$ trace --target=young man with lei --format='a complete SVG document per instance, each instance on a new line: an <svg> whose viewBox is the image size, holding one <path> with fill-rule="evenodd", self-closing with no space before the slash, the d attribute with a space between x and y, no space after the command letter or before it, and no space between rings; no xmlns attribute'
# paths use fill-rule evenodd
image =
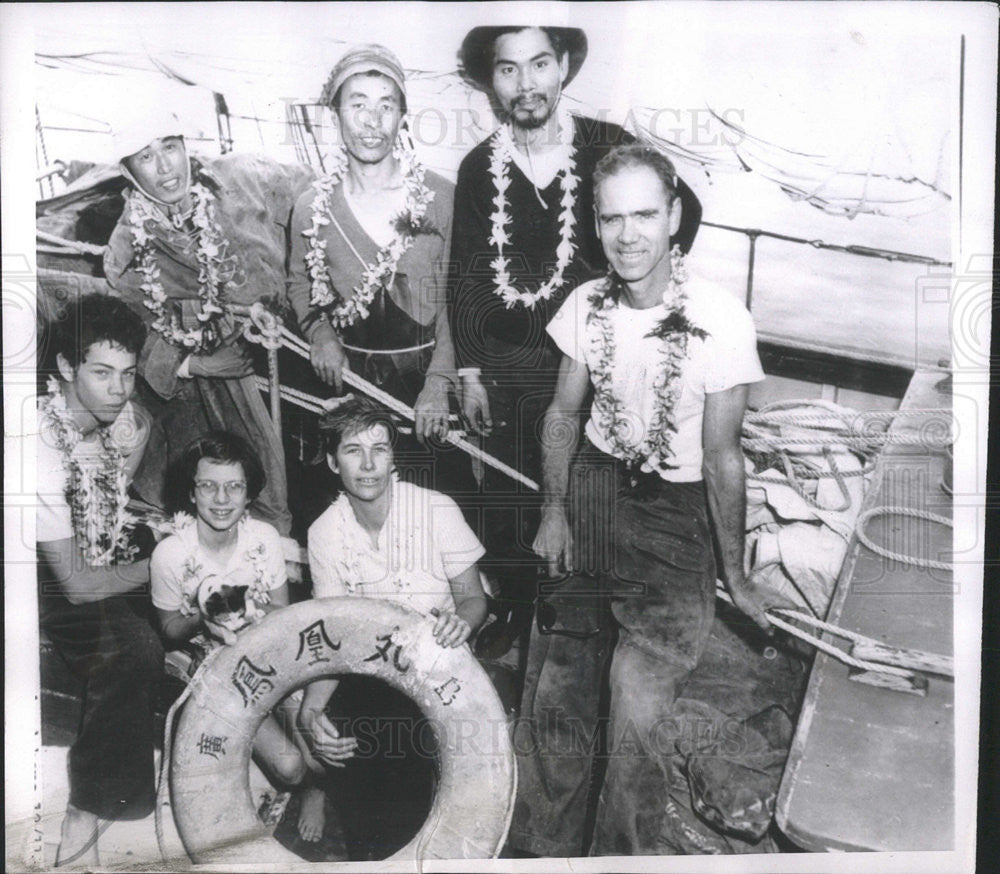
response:
<svg viewBox="0 0 1000 874"><path fill-rule="evenodd" d="M415 409L414 433L422 445L429 438L443 438L448 431L449 401L457 381L446 301L447 262L452 223L453 185L420 164L406 125L407 100L404 69L393 53L381 45L353 46L335 66L323 90L322 103L330 108L343 146L333 170L299 198L293 214L288 293L303 335L308 339L314 372L340 392L345 366ZM406 442L405 453L413 463L430 466L433 487L452 493L474 487L468 458L452 447L438 445L432 457L415 441Z"/></svg>
<svg viewBox="0 0 1000 874"><path fill-rule="evenodd" d="M87 683L80 724L68 761L70 793L55 864L98 866L98 836L109 821L145 818L153 809L155 800L153 708L157 684L163 673L163 650L149 620L149 559L139 559L133 536L136 520L127 512L128 486L143 455L149 432L146 413L130 401L135 381L137 358L147 335L141 320L122 302L106 295L89 295L72 302L63 318L49 326L59 377L50 377L48 394L39 400L37 452L37 526L40 625L73 672Z"/></svg>
<svg viewBox="0 0 1000 874"><path fill-rule="evenodd" d="M592 224L594 167L609 148L634 139L618 125L570 113L561 93L579 72L587 54L587 37L579 28L518 26L474 27L460 48L464 71L475 86L488 93L503 124L464 158L457 177L449 305L465 416L485 436L485 449L538 482L541 477L540 421L552 397L559 365L559 351L544 328L572 288L605 272L606 262ZM492 468L484 470L484 520L489 570L516 611L509 634L530 622L530 607L539 565L529 546L537 524L540 499ZM694 239L701 211L696 195L682 181L683 226L675 242L686 252Z"/></svg>
<svg viewBox="0 0 1000 874"><path fill-rule="evenodd" d="M279 533L271 524L248 517L247 508L263 487L265 473L256 454L242 438L225 432L212 432L194 441L185 451L177 468L175 507L185 507L174 515L174 532L159 543L153 553L150 568L152 602L157 611L162 635L172 647L193 643L201 656L221 645L235 644L239 631L289 603L286 569ZM254 740L253 754L271 778L285 785L298 785L305 775L308 762L299 746L288 742L294 735L299 699L288 698L262 724Z"/></svg>
<svg viewBox="0 0 1000 874"><path fill-rule="evenodd" d="M764 629L766 601L744 578L745 482L740 437L749 384L763 379L751 317L735 296L704 281L689 282L680 249L671 244L681 217L671 161L651 147L631 143L611 151L595 171L596 228L612 271L574 290L547 328L562 353L558 383L542 429L545 503L534 547L554 578L532 635L519 732L519 799L510 836L515 847L544 855L571 856L586 852L584 822L592 757L571 744L574 733L590 737L595 729L607 656L611 654L607 769L599 797L591 855L668 853L664 837L673 741L663 733L679 688L698 662L712 628L716 579L713 533L721 563L721 575L736 605ZM590 390L594 391L584 446L570 466L578 441L578 414Z"/></svg>
<svg viewBox="0 0 1000 874"><path fill-rule="evenodd" d="M110 239L103 266L109 283L148 323L151 330L140 360L140 393L156 419L147 460L137 477L136 487L145 500L164 507L167 472L193 438L210 430L234 431L260 450L268 482L251 511L286 535L290 529L284 452L257 387L247 346L231 305L249 306L264 299L283 298L291 206L314 177L309 168L279 164L266 157L232 154L202 161L188 155L182 124L173 112L153 106L114 131L115 154L130 185L124 211Z"/></svg>
<svg viewBox="0 0 1000 874"><path fill-rule="evenodd" d="M321 426L327 463L342 483L342 493L309 529L308 546L314 598L345 596L386 599L406 606L426 616L441 647L462 646L486 618L486 602L477 563L484 551L455 502L446 495L402 481L394 469L394 424L378 405L364 398L349 398L325 416ZM407 743L406 737L397 733L364 761L356 761L345 771L339 794L357 802L341 806L349 842L368 849L370 844L391 844L391 834L407 841L421 824L405 822L408 806L387 807L379 798L385 790L397 797L405 785L427 790L431 762L415 748L403 761L397 745ZM340 733L326 714L327 705L340 681L331 679L307 686L300 719L315 758L340 767L356 752L357 740ZM398 697L382 694L369 683L360 688L356 684L333 700L339 714L380 719L386 727L408 713L399 711ZM322 794L316 792L302 807L321 833L323 822ZM395 776L385 768L393 764Z"/></svg>

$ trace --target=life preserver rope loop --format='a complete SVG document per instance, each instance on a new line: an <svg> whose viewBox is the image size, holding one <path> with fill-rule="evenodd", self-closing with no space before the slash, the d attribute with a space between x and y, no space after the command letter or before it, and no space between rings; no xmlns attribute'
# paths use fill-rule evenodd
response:
<svg viewBox="0 0 1000 874"><path fill-rule="evenodd" d="M417 702L436 741L440 779L429 817L418 834L392 860L489 858L497 856L506 837L517 787L514 757L503 707L490 681L467 647L442 649L432 637L433 624L419 614L389 602L360 598L330 598L299 603L272 613L259 624L242 632L236 644L218 650L211 662L191 681L189 698L176 725L169 768L172 809L185 850L195 863L288 863L302 860L272 839L255 812L249 792L249 759L253 737L266 716L287 694L313 680L331 675L356 674L378 677Z"/></svg>

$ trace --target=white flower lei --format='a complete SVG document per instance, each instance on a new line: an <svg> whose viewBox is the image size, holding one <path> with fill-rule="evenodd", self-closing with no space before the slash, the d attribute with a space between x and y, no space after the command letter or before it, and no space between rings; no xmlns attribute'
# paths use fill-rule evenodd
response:
<svg viewBox="0 0 1000 874"><path fill-rule="evenodd" d="M168 316L165 306L168 297L160 280L160 272L150 233L146 230L146 221L161 223L168 221L162 211L139 190L134 190L129 199L128 212L133 244L139 260L137 270L144 277L140 287L146 296L145 305L156 316L152 327L171 343L203 352L213 351L221 340L220 320L226 315L224 286L232 276L234 259L226 254L228 243L216 219L214 195L201 183L196 183L190 188L193 204L191 219L197 231L198 291L201 302L201 310L197 317L202 324L186 331L175 317Z"/></svg>
<svg viewBox="0 0 1000 874"><path fill-rule="evenodd" d="M510 184L509 167L515 146L508 125L503 125L495 136L491 152L490 171L497 194L493 200L495 208L491 217L492 227L489 242L497 247L497 257L489 264L494 270L495 293L499 295L509 310L518 302L530 310L540 300L548 300L557 288L563 286L565 269L571 262L576 245L573 240L575 192L580 180L574 172L576 156L571 142L574 128L572 117L568 112L559 112L559 122L561 133L569 148L564 165L559 169L561 193L560 240L556 250L557 261L552 276L534 292L520 292L512 285L508 259L503 256L503 246L511 241L505 227L513 221L507 211L506 192Z"/></svg>
<svg viewBox="0 0 1000 874"><path fill-rule="evenodd" d="M602 432L611 445L611 454L633 468L638 464L644 473L676 467L668 461L674 454L671 446L672 436L677 431L672 414L682 387L679 379L686 356L689 335L704 338L706 333L688 321L685 311L686 295L683 287L688 277L681 250L675 246L671 252L671 277L662 296L668 314L648 336L661 337L660 358L653 390L656 401L652 418L641 443L629 439L630 424L623 402L614 395L612 383L612 369L616 350L613 325L608 315L618 303L610 293L613 276L589 298L591 309L587 316L587 325L596 327L597 335L591 339L598 345L598 357L591 370L595 392L593 404Z"/></svg>
<svg viewBox="0 0 1000 874"><path fill-rule="evenodd" d="M247 591L250 601L246 606L245 615L251 619L264 612L259 608L271 601L270 589L267 584L267 564L268 554L266 544L258 538L252 538L244 553L244 560L252 567L253 581ZM183 564L182 589L187 581L198 580L191 592L184 591L180 612L184 615L194 616L200 612L197 603L197 590L202 581L203 567L197 558L196 553L192 552L186 558ZM187 513L179 512L174 515L172 522L173 533L177 534L196 524L194 517ZM248 536L248 517L245 513L239 522L238 537L244 538Z"/></svg>
<svg viewBox="0 0 1000 874"><path fill-rule="evenodd" d="M331 324L336 328L343 328L369 316L369 307L380 287L387 287L395 273L400 258L410 247L424 224L427 208L436 195L424 183L425 170L409 144L402 146L402 136L392 155L402 162L402 175L407 190L406 211L399 217L393 239L377 253L375 262L367 265L363 271L361 285L354 287L351 299L346 301L332 286L326 259L326 241L320 239L320 227L330 224L332 213L331 197L334 188L343 181L349 166L343 156L332 172L313 183L316 195L311 205L312 225L301 233L309 240L309 248L304 258L311 280L311 302L313 306L326 308Z"/></svg>
<svg viewBox="0 0 1000 874"><path fill-rule="evenodd" d="M56 380L51 376L47 383L48 394L41 402L39 408L50 428L69 474L66 495L70 508L73 530L88 564L93 567L101 567L117 562L127 563L133 559L138 549L129 540L137 519L125 509L129 500L127 491L126 458L114 442L110 427L100 427L97 432L101 442L101 450L96 464L82 464L72 455L82 436L66 405L65 398Z"/></svg>

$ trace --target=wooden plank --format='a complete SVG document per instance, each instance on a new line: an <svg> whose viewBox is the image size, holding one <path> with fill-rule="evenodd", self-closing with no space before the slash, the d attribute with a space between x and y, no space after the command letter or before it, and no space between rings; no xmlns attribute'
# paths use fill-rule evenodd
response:
<svg viewBox="0 0 1000 874"><path fill-rule="evenodd" d="M815 662L776 806L777 825L797 844L809 850L948 850L954 845L953 682L944 676L928 676L925 697L850 682L850 669L819 652ZM952 623L953 584L950 571L929 570L881 558L853 539L837 585L827 619L839 626L883 641L891 646L953 656ZM945 462L942 448L890 445L882 452L863 509L893 505L925 510L951 518L950 499L939 489ZM906 516L872 519L868 536L899 553L939 559L951 553L951 529ZM948 407L951 399L940 389L941 373L917 372L900 408L929 410ZM900 434L926 433L935 413L898 419L892 430Z"/></svg>
<svg viewBox="0 0 1000 874"><path fill-rule="evenodd" d="M769 374L807 380L814 383L835 385L841 388L862 391L899 398L903 397L913 375L913 369L894 363L854 358L820 349L794 346L777 341L759 339L758 350L764 370Z"/></svg>

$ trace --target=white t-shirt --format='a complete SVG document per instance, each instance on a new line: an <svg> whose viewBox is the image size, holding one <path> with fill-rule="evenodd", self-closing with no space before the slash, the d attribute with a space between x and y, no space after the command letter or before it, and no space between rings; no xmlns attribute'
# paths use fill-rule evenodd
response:
<svg viewBox="0 0 1000 874"><path fill-rule="evenodd" d="M740 301L723 289L705 282L688 281L685 310L688 320L708 333L705 339L689 335L686 358L680 376L681 388L673 415L677 430L669 443L674 455L669 460L676 468L658 471L665 480L683 482L702 480L703 441L702 426L706 394L724 391L735 386L765 379L756 348L756 333L749 313ZM616 349L611 371L612 392L636 427L630 442L641 443L655 411L654 385L662 346L661 339L647 336L667 314L663 304L644 310L633 309L620 302L608 312ZM587 324L589 299L605 280L599 279L583 284L572 292L546 329L564 354L589 366L592 379L601 348L599 327ZM598 449L614 455L593 405L585 434Z"/></svg>
<svg viewBox="0 0 1000 874"><path fill-rule="evenodd" d="M36 446L37 458L37 479L36 542L50 542L68 539L74 536L71 513L66 494L70 472L62 452L58 447L49 419L39 410ZM148 429L138 424L140 420L132 403L128 402L111 427L112 440L124 456L128 457L137 452L142 456L148 437ZM99 460L103 445L98 432L94 431L75 445L72 457L83 465Z"/></svg>
<svg viewBox="0 0 1000 874"><path fill-rule="evenodd" d="M311 526L308 533L308 548L314 598L348 595L385 599L406 605L427 616L432 609L455 610L449 579L466 570L481 558L485 551L452 499L446 495L397 480L392 483L389 513L374 545L370 535L358 522L346 494L342 494Z"/></svg>
<svg viewBox="0 0 1000 874"><path fill-rule="evenodd" d="M152 603L159 609L193 615L198 612L198 589L205 578L214 575L220 577L230 586L247 586L260 589L273 590L285 584L287 577L280 535L270 524L245 516L239 524L237 546L227 562L222 563L203 549L198 539L197 526L193 521L159 543L152 554L150 569Z"/></svg>

